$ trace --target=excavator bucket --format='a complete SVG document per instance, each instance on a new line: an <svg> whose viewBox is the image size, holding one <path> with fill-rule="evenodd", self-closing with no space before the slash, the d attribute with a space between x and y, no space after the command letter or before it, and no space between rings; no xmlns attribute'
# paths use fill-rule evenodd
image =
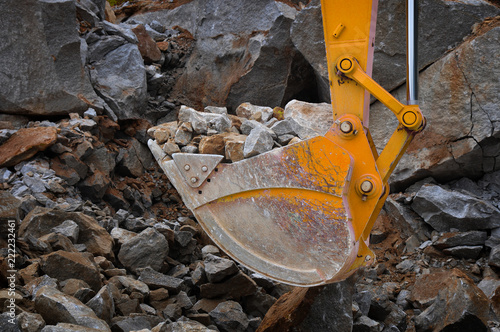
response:
<svg viewBox="0 0 500 332"><path fill-rule="evenodd" d="M337 64L335 60L344 56L361 71L361 75L369 76L373 51L374 28L377 3L371 0L344 1L338 0L323 0L322 5L327 53L330 75L334 124L324 136L319 136L234 163L222 163L223 156L215 155L178 153L166 158L155 141L150 140L149 145L159 164L205 231L218 246L234 259L249 268L277 281L298 286L312 286L343 280L361 266L371 264L375 258L368 246L369 231L388 193L386 179L394 164L389 162L388 171L379 172L378 158L365 125L369 100L365 85L340 72L351 70L345 62ZM397 159L405 148L397 149L398 144L393 144L392 150L398 151L393 159Z"/></svg>

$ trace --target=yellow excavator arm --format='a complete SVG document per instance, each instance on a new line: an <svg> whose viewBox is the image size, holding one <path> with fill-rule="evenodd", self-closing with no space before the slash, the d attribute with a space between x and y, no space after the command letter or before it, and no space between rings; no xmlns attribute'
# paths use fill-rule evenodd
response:
<svg viewBox="0 0 500 332"><path fill-rule="evenodd" d="M377 0L322 0L322 8L334 123L326 134L230 164L221 162L223 156L180 153L166 159L155 153L157 160L184 201L211 239L229 255L245 266L277 281L300 286L312 286L343 280L359 267L371 264L375 258L368 246L370 230L388 194L388 178L414 136L424 127L424 119L417 105L403 105L371 79L377 4ZM370 93L395 113L399 124L383 151L378 156L368 130L368 117Z"/></svg>

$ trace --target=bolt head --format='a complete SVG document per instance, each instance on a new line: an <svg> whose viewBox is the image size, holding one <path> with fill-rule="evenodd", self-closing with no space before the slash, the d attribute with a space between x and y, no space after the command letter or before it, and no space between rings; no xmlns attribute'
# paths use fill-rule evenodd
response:
<svg viewBox="0 0 500 332"><path fill-rule="evenodd" d="M362 192L366 194L370 193L373 189L373 187L374 187L372 182L368 180L366 180L362 182L360 188Z"/></svg>
<svg viewBox="0 0 500 332"><path fill-rule="evenodd" d="M344 59L340 61L340 66L342 70L346 71L352 68L352 61L349 59Z"/></svg>
<svg viewBox="0 0 500 332"><path fill-rule="evenodd" d="M203 172L207 172L208 171L208 167L206 166L202 166L202 168L201 168Z"/></svg>
<svg viewBox="0 0 500 332"><path fill-rule="evenodd" d="M344 121L340 123L340 130L345 134L351 133L353 130L353 124L349 121Z"/></svg>
<svg viewBox="0 0 500 332"><path fill-rule="evenodd" d="M185 171L189 171L191 167L189 166L191 165L187 164L184 166Z"/></svg>
<svg viewBox="0 0 500 332"><path fill-rule="evenodd" d="M403 118L403 122L407 125L409 126L414 124L417 120L417 118L416 114L410 111L409 111L405 113L404 112Z"/></svg>
<svg viewBox="0 0 500 332"><path fill-rule="evenodd" d="M195 183L199 180L195 177L193 177L190 179L192 183Z"/></svg>

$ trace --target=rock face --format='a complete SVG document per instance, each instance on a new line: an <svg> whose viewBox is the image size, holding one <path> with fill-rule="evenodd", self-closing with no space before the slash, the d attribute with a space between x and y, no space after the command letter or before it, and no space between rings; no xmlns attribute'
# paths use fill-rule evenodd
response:
<svg viewBox="0 0 500 332"><path fill-rule="evenodd" d="M9 113L46 115L65 114L72 112L83 112L90 106L102 109L103 103L93 90L88 76L82 62L81 52L82 42L78 35L75 2L71 0L59 1L47 1L30 0L30 1L5 3L2 12L2 25L0 37L4 42L0 55L2 59L2 70L4 74L0 79L0 111Z"/></svg>
<svg viewBox="0 0 500 332"><path fill-rule="evenodd" d="M476 197L458 192L446 190L436 185L424 185L418 192L413 201L412 208L415 211L428 223L435 229L439 231L448 231L452 228L458 229L462 231L486 229L491 229L500 227L500 210L494 206Z"/></svg>
<svg viewBox="0 0 500 332"><path fill-rule="evenodd" d="M424 68L438 59L448 50L460 44L464 37L469 35L473 25L481 22L486 18L495 16L499 14L499 9L493 5L483 1L476 1L469 3L452 3L441 0L424 0L419 3L419 46L418 51L419 69ZM406 57L405 6L397 0L380 0L378 6L378 18L377 22L373 71L373 78L386 89L391 90L404 83L406 74L405 69ZM292 25L291 36L293 43L314 69L322 101L329 101L328 76L322 24L320 0L312 0L307 7L299 12ZM457 24L450 25L449 22L456 20ZM440 18L436 21L436 12Z"/></svg>
<svg viewBox="0 0 500 332"><path fill-rule="evenodd" d="M109 51L102 59L92 63L91 77L94 85L99 94L106 102L119 119L124 119L137 118L145 109L147 97L146 74L143 63L142 57L136 44L127 43Z"/></svg>
<svg viewBox="0 0 500 332"><path fill-rule="evenodd" d="M207 0L187 3L174 9L134 15L132 19L147 24L156 20L167 26L179 26L189 31L196 40L184 72L179 78L173 90L174 95L191 100L190 105L198 107L213 105L226 105L233 110L243 101L272 107L283 104L299 91L294 91L289 82L302 79L297 72L293 70L296 64L304 60L293 46L290 39L290 27L296 12L294 8L279 2L269 1L248 4L242 2L226 1L215 3ZM314 77L310 76L308 83L314 84ZM251 91L246 88L249 83L255 88ZM227 18L221 22L220 17Z"/></svg>
<svg viewBox="0 0 500 332"><path fill-rule="evenodd" d="M492 26L487 23L478 30L477 35L470 38L457 48L425 70L420 76L420 94L421 108L427 119L427 128L412 143L392 176L393 184L406 183L430 176L446 181L464 176L476 178L485 173L497 170L499 163L498 138L499 134L497 109L500 102L499 96L494 92L498 86L498 68L489 66L487 59L498 52L493 45L499 44L500 28ZM396 127L393 115L383 109L382 105L378 103L371 110L370 124L376 145L380 148L384 146L389 137L387 133L392 132ZM403 87L393 93L400 100L406 99ZM443 112L432 111L439 109Z"/></svg>

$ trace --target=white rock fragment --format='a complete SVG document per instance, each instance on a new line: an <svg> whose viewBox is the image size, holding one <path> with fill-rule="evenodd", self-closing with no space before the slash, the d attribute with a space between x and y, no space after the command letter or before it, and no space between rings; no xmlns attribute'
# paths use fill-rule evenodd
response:
<svg viewBox="0 0 500 332"><path fill-rule="evenodd" d="M266 130L261 126L257 126L251 131L247 138L245 142L243 153L245 158L248 158L271 150L274 143L272 135Z"/></svg>

